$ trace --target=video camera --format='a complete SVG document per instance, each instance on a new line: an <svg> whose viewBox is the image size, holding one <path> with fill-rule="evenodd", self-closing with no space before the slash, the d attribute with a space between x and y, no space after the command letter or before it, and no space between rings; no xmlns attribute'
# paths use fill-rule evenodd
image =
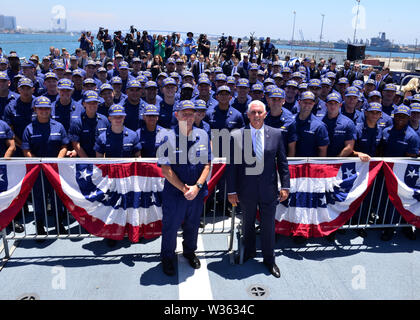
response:
<svg viewBox="0 0 420 320"><path fill-rule="evenodd" d="M131 25L130 28L130 32L131 34L135 34L137 31L136 27L135 29L133 25Z"/></svg>

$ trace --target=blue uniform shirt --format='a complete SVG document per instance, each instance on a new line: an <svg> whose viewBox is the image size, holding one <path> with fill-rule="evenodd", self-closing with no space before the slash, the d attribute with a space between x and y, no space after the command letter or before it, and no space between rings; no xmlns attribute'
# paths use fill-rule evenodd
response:
<svg viewBox="0 0 420 320"><path fill-rule="evenodd" d="M13 130L16 136L20 139L22 139L23 133L27 125L29 125L36 117L33 112L32 106L33 100L29 103L24 103L18 98L17 100L13 100L5 107L3 119L8 125L13 127Z"/></svg>
<svg viewBox="0 0 420 320"><path fill-rule="evenodd" d="M0 121L0 157L3 158L8 147L7 148L6 141L14 138L14 134L9 125L5 122L1 120Z"/></svg>
<svg viewBox="0 0 420 320"><path fill-rule="evenodd" d="M239 129L245 126L244 121L242 115L239 111L234 108L230 106L226 111L220 109L218 105L213 108L207 110L205 120L210 125L211 129L218 129L220 130L225 128L230 131L234 129Z"/></svg>
<svg viewBox="0 0 420 320"><path fill-rule="evenodd" d="M385 128L383 132L383 138L382 142L384 145L384 157L405 157L409 154L418 154L419 148L419 138L417 134L411 127L407 125L404 129L400 130L395 130L394 126Z"/></svg>
<svg viewBox="0 0 420 320"><path fill-rule="evenodd" d="M158 165L169 165L171 168L182 182L188 185L195 185L200 177L205 165L211 162L212 158L210 143L207 133L201 129L193 127L191 135L192 139L188 138L185 145L186 149L180 141L180 137L187 140L187 137L182 137L179 131L179 126L177 126L173 129L169 130L161 130L157 138L158 143L162 148L167 149L159 156ZM174 186L167 180L165 180L164 190L174 194L183 195L181 191ZM207 185L206 182L200 192L207 192ZM192 159L191 156L196 156L197 158ZM190 149L194 148L194 152Z"/></svg>
<svg viewBox="0 0 420 320"><path fill-rule="evenodd" d="M76 102L72 99L70 104L65 106L62 105L59 99L52 103L51 112L51 118L61 123L64 127L67 133L68 131L72 120L80 119L81 112L84 112L84 107L80 104Z"/></svg>
<svg viewBox="0 0 420 320"><path fill-rule="evenodd" d="M273 117L269 111L264 122L267 125L271 127L276 128L281 130L283 135L283 140L285 144L285 149L287 153L288 148L288 144L297 141L298 138L296 130L296 123L295 118L291 112L286 109L282 108L282 112L281 116Z"/></svg>
<svg viewBox="0 0 420 320"><path fill-rule="evenodd" d="M114 97L114 103L116 104L120 104L120 105L124 104L126 99L127 99L127 95L123 93L122 92L119 98Z"/></svg>
<svg viewBox="0 0 420 320"><path fill-rule="evenodd" d="M352 114L346 113L344 107L344 103L341 109L341 114L345 116L351 120L352 120L354 124L357 124L358 122L362 122L361 118L363 114L364 113L356 109L354 113Z"/></svg>
<svg viewBox="0 0 420 320"><path fill-rule="evenodd" d="M307 119L302 121L299 118L297 114L295 118L296 122L296 129L298 137L296 148L296 157L318 157L318 147L325 146L329 145L329 140L328 131L326 125L315 116L312 113Z"/></svg>
<svg viewBox="0 0 420 320"><path fill-rule="evenodd" d="M132 130L128 128L124 127L123 132L119 134L113 133L110 127L104 132L100 134L95 143L94 150L99 153L104 154L106 158L123 158L134 157L137 152L141 150L141 146L138 135Z"/></svg>
<svg viewBox="0 0 420 320"><path fill-rule="evenodd" d="M135 131L139 128L140 122L140 116L141 112L140 103L137 105L133 105L126 99L123 105L123 106L127 115L126 115L124 123L124 126L133 131Z"/></svg>
<svg viewBox="0 0 420 320"><path fill-rule="evenodd" d="M7 105L13 100L15 100L19 98L19 94L9 91L7 97L0 97L0 118L2 118L4 114L4 111Z"/></svg>
<svg viewBox="0 0 420 320"><path fill-rule="evenodd" d="M89 157L93 158L97 156L94 150L95 141L101 133L107 130L110 126L108 119L104 115L97 113L95 118L89 118L84 111L79 118L72 120L69 131L69 137L70 141L80 142L80 145Z"/></svg>
<svg viewBox="0 0 420 320"><path fill-rule="evenodd" d="M37 157L57 157L63 145L67 145L69 141L67 134L62 124L52 119L47 123L41 123L36 119L24 129L22 141L22 150L30 150L33 155Z"/></svg>
<svg viewBox="0 0 420 320"><path fill-rule="evenodd" d="M382 111L382 115L380 119L378 120L377 125L383 129L385 128L393 125L393 121L392 117L387 114L383 112ZM358 120L356 125L360 123L364 123L365 121L365 115L363 111L359 119Z"/></svg>
<svg viewBox="0 0 420 320"><path fill-rule="evenodd" d="M137 136L138 135L141 146L141 154L142 158L155 158L157 149L159 146L158 142L156 141L156 137L159 132L163 129L161 126L157 125L156 130L152 131L147 130L146 126L142 125L136 132Z"/></svg>
<svg viewBox="0 0 420 320"><path fill-rule="evenodd" d="M319 99L318 103L315 104L312 110L312 112L318 119L322 121L322 120L327 114L327 109L326 104L323 100ZM300 112L300 107L299 103L294 103L296 104L292 107L291 112L292 114L296 114Z"/></svg>
<svg viewBox="0 0 420 320"><path fill-rule="evenodd" d="M354 140L356 139L356 131L355 124L349 119L340 113L335 119L329 119L327 115L323 118L323 122L326 124L328 132L330 143L327 150L327 157L335 157L339 155L344 148L345 144L345 141Z"/></svg>
<svg viewBox="0 0 420 320"><path fill-rule="evenodd" d="M173 114L175 110L176 101L174 105L169 105L163 100L162 100L159 105L159 114L158 125L159 125L164 128L169 129L172 127Z"/></svg>
<svg viewBox="0 0 420 320"><path fill-rule="evenodd" d="M365 122L361 123L359 122L356 126L356 136L355 151L362 152L369 155L369 156L374 157L377 155L377 148L382 139L383 131L384 128L378 125L374 128L369 128Z"/></svg>

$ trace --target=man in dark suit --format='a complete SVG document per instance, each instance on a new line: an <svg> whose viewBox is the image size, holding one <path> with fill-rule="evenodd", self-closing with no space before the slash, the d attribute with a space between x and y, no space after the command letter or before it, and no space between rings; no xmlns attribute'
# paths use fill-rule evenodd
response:
<svg viewBox="0 0 420 320"><path fill-rule="evenodd" d="M240 75L241 78L245 78L248 79L249 75L248 71L249 69L250 64L248 55L246 53L243 57L243 60L238 64L238 68L237 70Z"/></svg>
<svg viewBox="0 0 420 320"><path fill-rule="evenodd" d="M198 56L198 60L194 62L193 66L192 64L191 72L193 73L196 83L198 82L199 75L205 71L208 67L208 65L205 61L205 58L203 54L201 54Z"/></svg>
<svg viewBox="0 0 420 320"><path fill-rule="evenodd" d="M228 200L234 207L240 202L243 215L243 224L244 246L245 250L244 261L256 256L256 244L255 223L257 208L259 211L261 220L260 229L262 250L264 262L271 274L278 278L280 277L280 271L275 262L274 252L275 240L275 214L278 201L283 202L289 197L290 177L282 134L280 130L264 125L264 120L267 114L264 102L254 101L249 104L248 115L250 124L243 129L232 132L231 163L228 167L227 176ZM278 186L278 173L280 177L281 187L280 193Z"/></svg>

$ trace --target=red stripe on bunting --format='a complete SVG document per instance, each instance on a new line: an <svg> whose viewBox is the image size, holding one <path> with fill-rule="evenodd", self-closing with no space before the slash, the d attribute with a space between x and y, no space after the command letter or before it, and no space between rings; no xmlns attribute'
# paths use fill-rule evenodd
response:
<svg viewBox="0 0 420 320"><path fill-rule="evenodd" d="M275 227L276 233L288 236L290 235L295 236L301 236L307 238L314 237L318 238L327 236L336 231L349 221L358 209L366 196L369 192L373 185L373 181L383 166L383 161L377 162L370 162L369 174L366 191L355 201L350 205L349 209L343 212L334 220L330 222L317 225L309 224L298 224L283 220L284 221L276 221L276 225Z"/></svg>
<svg viewBox="0 0 420 320"><path fill-rule="evenodd" d="M294 165L289 165L290 179L302 178L329 178L336 177L341 167L341 164L322 164L304 163L306 164Z"/></svg>
<svg viewBox="0 0 420 320"><path fill-rule="evenodd" d="M398 180L393 171L394 163L386 162L384 166L384 172L386 185L388 192L389 197L392 203L399 213L400 213L407 223L412 225L420 229L420 216L417 216L412 213L404 208L403 204L400 197L398 195Z"/></svg>
<svg viewBox="0 0 420 320"><path fill-rule="evenodd" d="M8 208L0 212L0 230L1 230L8 226L10 223L21 210L25 203L28 196L31 191L36 180L39 174L41 168L39 164L26 164L26 174L23 180L20 191L18 195L12 202Z"/></svg>
<svg viewBox="0 0 420 320"><path fill-rule="evenodd" d="M66 207L79 223L83 227L91 234L95 235L95 236L107 238L115 240L122 240L127 233L130 242L137 243L142 236L147 239L151 239L161 235L161 220L147 225L137 226L133 226L129 224L125 226L121 226L117 224L106 224L101 220L91 216L82 208L75 205L71 199L64 193L61 185L58 167L58 164L42 164L44 172L45 172L48 179L55 190ZM135 163L141 166L146 165L145 163ZM126 166L126 170L130 170L130 168Z"/></svg>
<svg viewBox="0 0 420 320"><path fill-rule="evenodd" d="M125 178L133 176L154 177L163 177L161 170L155 163L133 162L134 163L109 164L99 164L95 165L102 171L102 177L115 178Z"/></svg>

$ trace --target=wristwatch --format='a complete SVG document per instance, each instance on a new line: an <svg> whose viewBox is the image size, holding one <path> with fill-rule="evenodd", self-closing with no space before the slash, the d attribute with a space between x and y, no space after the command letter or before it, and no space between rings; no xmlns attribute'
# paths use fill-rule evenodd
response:
<svg viewBox="0 0 420 320"><path fill-rule="evenodd" d="M200 189L204 188L203 187L203 185L199 183L197 183L196 186Z"/></svg>

